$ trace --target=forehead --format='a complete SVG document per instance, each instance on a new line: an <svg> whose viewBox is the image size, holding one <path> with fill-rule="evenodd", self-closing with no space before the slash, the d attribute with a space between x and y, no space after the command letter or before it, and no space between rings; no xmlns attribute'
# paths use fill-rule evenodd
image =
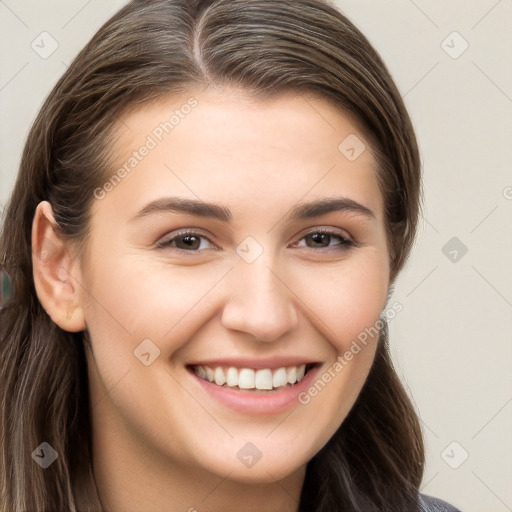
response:
<svg viewBox="0 0 512 512"><path fill-rule="evenodd" d="M239 90L229 89L191 90L187 94L163 98L127 112L117 124L113 174L124 168L122 179L109 196L129 203L127 207L138 205L167 193L231 204L242 211L252 205L263 209L288 202L292 204L303 198L336 194L348 197L368 205L379 215L382 210L382 200L376 177L376 164L362 130L356 119L328 101L318 96L288 92L266 99L258 99Z"/></svg>

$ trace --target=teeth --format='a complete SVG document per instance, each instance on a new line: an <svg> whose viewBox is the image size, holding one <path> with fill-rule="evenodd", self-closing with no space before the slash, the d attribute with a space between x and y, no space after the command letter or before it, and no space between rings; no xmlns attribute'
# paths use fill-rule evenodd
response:
<svg viewBox="0 0 512 512"><path fill-rule="evenodd" d="M227 386L230 387L234 387L238 386L238 370L233 367L229 367L227 373Z"/></svg>
<svg viewBox="0 0 512 512"><path fill-rule="evenodd" d="M251 369L244 368L239 371L238 386L241 389L255 389L255 372Z"/></svg>
<svg viewBox="0 0 512 512"><path fill-rule="evenodd" d="M255 388L263 390L271 390L273 387L272 371L269 369L261 369L256 371L255 376Z"/></svg>
<svg viewBox="0 0 512 512"><path fill-rule="evenodd" d="M227 380L223 370L222 367L217 367L214 372L215 379L215 383L220 386L224 384Z"/></svg>
<svg viewBox="0 0 512 512"><path fill-rule="evenodd" d="M273 374L273 387L278 387L285 386L287 383L287 375L286 368L282 367L276 370Z"/></svg>
<svg viewBox="0 0 512 512"><path fill-rule="evenodd" d="M306 366L304 363L297 368L297 373L296 378L297 376L297 382L299 382L304 377L305 373Z"/></svg>
<svg viewBox="0 0 512 512"><path fill-rule="evenodd" d="M203 379L206 379L206 372L204 366L197 366L196 368L195 366L195 371L198 376Z"/></svg>
<svg viewBox="0 0 512 512"><path fill-rule="evenodd" d="M213 382L214 380L214 373L213 369L207 366L205 366L206 375L206 379L210 382Z"/></svg>
<svg viewBox="0 0 512 512"><path fill-rule="evenodd" d="M220 386L242 389L248 389L269 390L295 384L304 378L306 371L306 363L299 366L281 367L273 370L268 368L255 370L248 368L244 368L238 369L234 367L225 368L221 367L212 368L205 365L198 365L193 367L194 372L201 378Z"/></svg>

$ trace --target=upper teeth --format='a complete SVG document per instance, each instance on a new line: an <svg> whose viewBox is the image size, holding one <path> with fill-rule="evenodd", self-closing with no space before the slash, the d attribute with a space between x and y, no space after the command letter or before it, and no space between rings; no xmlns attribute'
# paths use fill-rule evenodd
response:
<svg viewBox="0 0 512 512"><path fill-rule="evenodd" d="M250 368L222 367L218 367L212 368L205 365L198 365L193 367L194 372L201 378L213 382L219 386L236 387L243 389L251 389L270 390L290 384L292 385L301 380L305 376L306 364L298 366L282 367L275 369L268 368L255 370Z"/></svg>

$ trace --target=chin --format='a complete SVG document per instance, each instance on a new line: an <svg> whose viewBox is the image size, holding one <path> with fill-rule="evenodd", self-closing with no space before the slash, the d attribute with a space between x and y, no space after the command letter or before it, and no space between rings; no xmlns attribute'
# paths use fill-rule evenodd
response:
<svg viewBox="0 0 512 512"><path fill-rule="evenodd" d="M215 463L209 468L204 469L215 474L224 479L225 478L232 482L247 485L260 485L271 484L285 479L298 472L305 472L308 461L302 458L295 460L289 457L283 458L262 453L261 458L255 462L245 465L235 456L229 464L226 463L226 457L222 455L220 463Z"/></svg>

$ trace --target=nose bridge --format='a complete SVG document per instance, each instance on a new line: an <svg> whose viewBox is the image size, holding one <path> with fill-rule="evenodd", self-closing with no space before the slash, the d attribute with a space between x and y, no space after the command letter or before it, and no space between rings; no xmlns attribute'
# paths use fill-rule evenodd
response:
<svg viewBox="0 0 512 512"><path fill-rule="evenodd" d="M241 258L237 261L236 268L231 272L229 296L224 307L222 318L223 325L227 328L247 333L262 341L274 341L296 326L297 320L297 314L292 297L292 293L281 280L279 273L272 269L276 267L274 258L262 255L252 263L248 263Z"/></svg>

